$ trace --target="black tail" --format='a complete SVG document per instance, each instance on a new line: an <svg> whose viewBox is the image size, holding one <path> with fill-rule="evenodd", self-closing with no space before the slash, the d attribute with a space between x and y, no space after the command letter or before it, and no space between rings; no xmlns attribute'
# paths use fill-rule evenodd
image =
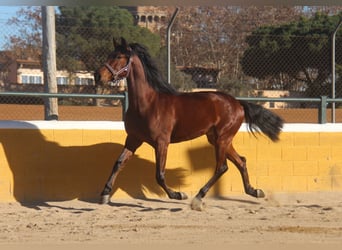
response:
<svg viewBox="0 0 342 250"><path fill-rule="evenodd" d="M266 109L259 105L243 101L240 102L244 109L245 115L245 119L248 126L249 131L254 134L254 131L258 132L260 131L270 138L273 142L279 140L279 134L281 131L284 123L283 119L269 110Z"/></svg>

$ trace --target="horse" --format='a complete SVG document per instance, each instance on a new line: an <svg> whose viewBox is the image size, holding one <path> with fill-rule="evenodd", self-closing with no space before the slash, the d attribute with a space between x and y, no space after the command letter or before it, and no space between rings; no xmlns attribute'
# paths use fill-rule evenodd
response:
<svg viewBox="0 0 342 250"><path fill-rule="evenodd" d="M193 139L206 134L208 142L215 148L216 164L214 174L209 180L198 192L191 202L191 208L198 211L203 209L203 199L209 190L215 183L228 169L227 160L231 161L238 169L242 178L245 193L257 198L265 198L265 193L260 189L256 189L250 184L245 157L239 155L234 148L232 142L241 125L245 120L249 131L254 135L262 133L275 142L279 140L279 135L283 126L282 118L260 105L238 100L232 96L220 91L186 92L178 91L164 79L155 62L144 45L137 43L128 43L122 37L120 42L113 38L114 51L109 54L107 60L94 74L95 82L104 83L126 78L128 91L128 107L124 120L125 130L127 134L124 147L115 164L101 194L101 199L100 203L105 204L109 202L114 182L120 171L143 142L147 143L154 148L156 169L156 180L170 199L184 200L188 198L184 192L176 192L167 186L165 178L165 172L167 153L169 144Z"/></svg>

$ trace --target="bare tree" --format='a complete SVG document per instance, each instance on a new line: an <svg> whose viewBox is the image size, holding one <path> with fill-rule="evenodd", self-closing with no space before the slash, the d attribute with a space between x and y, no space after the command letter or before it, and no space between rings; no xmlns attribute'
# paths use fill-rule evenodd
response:
<svg viewBox="0 0 342 250"><path fill-rule="evenodd" d="M41 11L41 7L33 6L23 7L18 11L16 16L8 20L8 25L12 25L18 27L17 35L10 36L7 44L6 42L5 48L14 52L17 59L25 59L40 60L42 54L41 50L42 44L42 28Z"/></svg>
<svg viewBox="0 0 342 250"><path fill-rule="evenodd" d="M178 56L173 58L174 62L179 66L199 66L214 67L220 69L222 74L228 74L237 78L241 73L239 63L240 57L246 47L245 40L246 35L250 33L255 28L268 23L282 23L297 20L302 13L295 7L282 8L266 7L259 8L255 7L249 7L213 6L211 7L186 7L182 8L176 21L173 36L173 54Z"/></svg>

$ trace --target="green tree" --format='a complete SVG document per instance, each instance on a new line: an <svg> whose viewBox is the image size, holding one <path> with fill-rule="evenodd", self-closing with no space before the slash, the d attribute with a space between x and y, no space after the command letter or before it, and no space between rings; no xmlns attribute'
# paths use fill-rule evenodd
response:
<svg viewBox="0 0 342 250"><path fill-rule="evenodd" d="M227 93L234 96L248 96L250 91L252 90L250 85L246 84L238 79L234 78L231 78L231 77L227 75L222 75L224 76L221 76L217 83L217 89L219 90Z"/></svg>
<svg viewBox="0 0 342 250"><path fill-rule="evenodd" d="M181 8L174 25L172 37L172 55L172 59L177 66L198 66L210 68L215 68L220 70L220 75L242 80L241 69L239 62L242 54L246 47L244 42L246 34L248 34L254 29L268 23L277 24L299 19L300 11L294 7L278 8L270 6L259 7L251 6L235 7L237 6L187 6Z"/></svg>
<svg viewBox="0 0 342 250"><path fill-rule="evenodd" d="M59 13L56 18L56 35L57 43L58 69L65 69L70 71L83 70L91 71L99 67L106 59L108 55L113 49L113 38L123 37L130 42L138 42L147 46L152 55L156 55L160 47L160 40L159 36L152 33L147 29L134 25L133 16L127 10L114 6L79 6L75 7L59 7Z"/></svg>
<svg viewBox="0 0 342 250"><path fill-rule="evenodd" d="M264 88L294 90L306 90L308 95L313 96L317 93L320 95L329 93L330 89L329 85L331 76L331 35L342 16L342 11L339 15L331 16L317 12L312 18L306 18L302 17L299 21L293 22L278 26L264 26L257 29L249 35L246 39L248 46L243 55L241 62L242 69L245 74L264 81ZM336 64L342 64L342 43L336 41ZM342 32L340 29L337 36L341 36Z"/></svg>
<svg viewBox="0 0 342 250"><path fill-rule="evenodd" d="M176 65L175 64L171 62L170 72L171 74L171 82L170 84L181 91L190 91L194 88L196 87L196 83L192 81L191 76L182 72L182 71L176 69ZM157 65L159 65L159 69L161 72L165 80L167 79L167 49L166 47L162 47L159 52L155 58Z"/></svg>

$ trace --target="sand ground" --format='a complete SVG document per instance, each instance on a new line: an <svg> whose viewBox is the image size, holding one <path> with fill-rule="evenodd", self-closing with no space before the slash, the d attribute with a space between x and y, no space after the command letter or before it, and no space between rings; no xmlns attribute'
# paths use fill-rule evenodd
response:
<svg viewBox="0 0 342 250"><path fill-rule="evenodd" d="M205 198L205 210L200 212L191 210L189 205L190 200L176 201L165 198L153 199L117 199L113 196L110 204L104 205L76 200L57 202L47 202L27 204L14 203L0 203L0 249L25 245L25 249L37 249L37 246L74 244L80 246L109 246L114 249L118 246L132 246L136 249L141 249L147 246L161 245L163 249L176 249L185 245L188 250L196 247L208 249L212 246L254 246L266 244L276 245L280 248L292 244L300 244L328 245L333 246L342 244L342 197L340 192L315 192L317 193L268 194L266 199L257 199L243 195L234 195L229 197L213 198Z"/></svg>

